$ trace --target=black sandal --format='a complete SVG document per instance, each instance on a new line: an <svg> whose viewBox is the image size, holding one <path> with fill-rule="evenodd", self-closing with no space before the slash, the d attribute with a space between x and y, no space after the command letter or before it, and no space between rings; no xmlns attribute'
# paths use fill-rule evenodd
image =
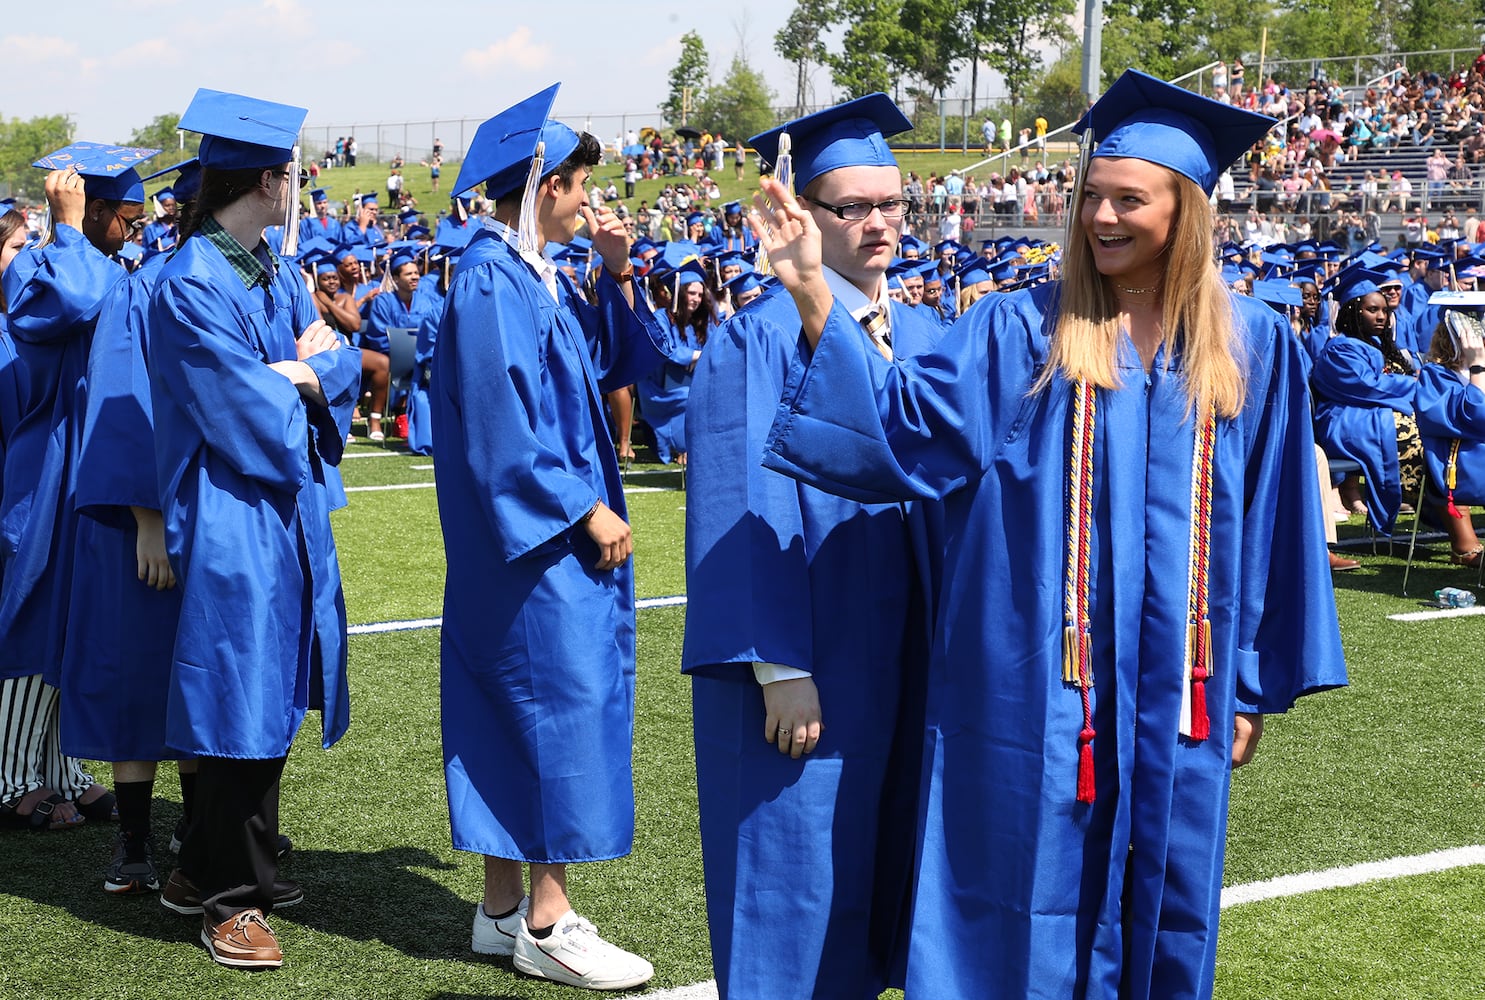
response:
<svg viewBox="0 0 1485 1000"><path fill-rule="evenodd" d="M67 830L83 825L85 818L80 812L74 821L51 819L56 807L69 801L59 793L54 793L37 802L30 813L22 814L18 812L18 807L24 796L7 803L0 804L0 824L13 828L26 829L34 832Z"/></svg>
<svg viewBox="0 0 1485 1000"><path fill-rule="evenodd" d="M85 804L80 801L81 796L73 803L79 814L89 821L97 823L114 822L118 820L117 803L115 794L111 791L107 791L96 799L89 803Z"/></svg>

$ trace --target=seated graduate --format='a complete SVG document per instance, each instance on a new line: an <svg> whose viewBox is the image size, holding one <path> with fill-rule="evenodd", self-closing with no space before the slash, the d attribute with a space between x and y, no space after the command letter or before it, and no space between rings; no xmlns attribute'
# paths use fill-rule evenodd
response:
<svg viewBox="0 0 1485 1000"><path fill-rule="evenodd" d="M833 301L819 267L818 215L766 179L758 229L774 270L796 299L810 353L806 370L792 372L766 447L765 465L863 502L944 497L945 547L928 689L923 793L906 994L935 998L1209 997L1213 990L1230 772L1252 756L1264 714L1288 710L1299 696L1345 682L1331 577L1326 565L1308 402L1296 337L1267 305L1229 293L1213 265L1211 193L1219 173L1271 127L1273 120L1214 102L1128 70L1079 123L1091 155L1077 177L1078 234L1064 249L1061 280L999 295L967 312L934 353L889 363L862 345L852 316Z"/></svg>
<svg viewBox="0 0 1485 1000"><path fill-rule="evenodd" d="M1477 503L1485 502L1485 325L1477 304L1467 309L1448 308L1433 338L1428 362L1421 368L1415 400L1417 422L1429 475L1427 488L1436 510L1439 498L1443 500L1442 521L1451 539L1451 562L1477 569L1484 554L1463 497Z"/></svg>
<svg viewBox="0 0 1485 1000"><path fill-rule="evenodd" d="M304 244L315 238L321 239L332 245L342 242L342 223L335 217L326 189L317 187L309 191L313 214L299 221L299 242Z"/></svg>
<svg viewBox="0 0 1485 1000"><path fill-rule="evenodd" d="M1352 512L1366 512L1378 530L1389 534L1405 499L1415 496L1423 476L1422 453L1414 412L1414 397L1417 387L1417 366L1395 342L1389 312L1375 279L1381 276L1364 268L1353 268L1339 276L1336 298L1340 303L1332 335L1315 359L1309 378L1315 393L1315 437L1331 459L1348 459L1362 466L1367 500L1361 504L1354 482L1341 482L1341 500Z"/></svg>
<svg viewBox="0 0 1485 1000"><path fill-rule="evenodd" d="M682 669L691 674L702 844L713 965L721 998L872 998L900 983L922 729L921 701L927 640L926 558L915 567L912 536L925 530L920 513L896 503L859 503L793 481L758 464L799 344L800 315L788 292L777 286L762 292L715 332L701 356L688 408L687 613ZM937 322L888 296L885 277L906 212L899 167L885 140L911 126L888 97L875 93L787 123L748 141L781 176L791 175L820 231L823 280L863 350L903 358L932 348L941 333Z"/></svg>
<svg viewBox="0 0 1485 1000"><path fill-rule="evenodd" d="M443 749L454 848L484 855L484 892L475 910L470 946L478 953L511 956L520 972L586 988L627 989L653 977L651 963L608 942L571 907L566 888L566 864L617 858L630 853L635 828L632 768L635 664L632 547L617 459L603 421L601 395L656 367L673 347L634 283L623 223L609 208L587 209L584 189L603 153L597 140L549 119L556 84L480 125L452 190L464 192L482 184L497 208L460 256L438 334L430 385L439 509L448 566L440 652ZM596 306L589 305L541 248L573 239L580 208L601 264Z"/></svg>

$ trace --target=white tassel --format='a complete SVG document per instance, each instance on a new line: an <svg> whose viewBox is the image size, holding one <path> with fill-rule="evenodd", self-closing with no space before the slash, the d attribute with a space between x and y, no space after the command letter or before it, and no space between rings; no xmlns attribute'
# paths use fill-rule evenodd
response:
<svg viewBox="0 0 1485 1000"><path fill-rule="evenodd" d="M544 246L538 230L535 207L536 195L544 170L544 142L538 142L528 173L521 200L518 228L518 252L540 254Z"/></svg>
<svg viewBox="0 0 1485 1000"><path fill-rule="evenodd" d="M793 195L792 180L792 171L791 138L787 132L782 132L779 137L778 154L775 166L775 180ZM766 251L760 247L754 269L761 274L771 274L772 270Z"/></svg>
<svg viewBox="0 0 1485 1000"><path fill-rule="evenodd" d="M291 190L290 196L286 198L285 216L280 254L288 259L297 256L298 227L298 210L300 206L298 188L301 165L301 151L299 145L294 145L291 170L288 180Z"/></svg>

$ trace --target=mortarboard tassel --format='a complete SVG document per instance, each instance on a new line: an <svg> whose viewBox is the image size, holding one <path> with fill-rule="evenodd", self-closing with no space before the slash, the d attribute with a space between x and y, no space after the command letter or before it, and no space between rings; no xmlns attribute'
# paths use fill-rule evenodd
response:
<svg viewBox="0 0 1485 1000"><path fill-rule="evenodd" d="M518 226L518 251L522 253L531 253L540 254L543 247L537 225L535 206L536 195L544 169L545 142L538 141L522 194Z"/></svg>
<svg viewBox="0 0 1485 1000"><path fill-rule="evenodd" d="M1454 491L1457 485L1457 464L1460 445L1460 438L1455 438L1452 442L1445 473L1447 492L1447 511L1450 516L1460 519L1465 517L1464 513L1456 506L1454 498Z"/></svg>
<svg viewBox="0 0 1485 1000"><path fill-rule="evenodd" d="M285 216L280 254L284 257L291 258L297 256L298 228L298 211L300 206L298 188L301 166L301 148L296 144L293 148L291 171L288 180L293 192L293 196L286 199Z"/></svg>
<svg viewBox="0 0 1485 1000"><path fill-rule="evenodd" d="M778 161L775 165L775 180L793 195L792 180L793 168L791 150L792 140L787 132L782 132L778 140ZM766 250L760 246L755 263L755 271L760 274L773 274Z"/></svg>

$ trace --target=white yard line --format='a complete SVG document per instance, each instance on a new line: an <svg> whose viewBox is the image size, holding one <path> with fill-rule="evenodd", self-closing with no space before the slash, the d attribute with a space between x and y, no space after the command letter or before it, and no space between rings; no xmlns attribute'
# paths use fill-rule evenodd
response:
<svg viewBox="0 0 1485 1000"><path fill-rule="evenodd" d="M437 484L431 481L418 483L346 487L345 493L392 491L414 489L434 488ZM679 492L675 489L662 487L626 487L624 491L625 495L630 495L650 493Z"/></svg>
<svg viewBox="0 0 1485 1000"><path fill-rule="evenodd" d="M379 450L367 452L361 452L347 453L342 456L342 460L386 457L399 456L407 456L413 454L410 450L404 449L398 450Z"/></svg>
<svg viewBox="0 0 1485 1000"><path fill-rule="evenodd" d="M1416 875L1440 872L1461 867L1485 865L1485 845L1474 845L1428 853L1292 875L1225 888L1221 896L1221 908L1226 908L1253 902Z"/></svg>
<svg viewBox="0 0 1485 1000"><path fill-rule="evenodd" d="M1485 865L1485 844L1423 854L1287 876L1225 888L1221 894L1222 909L1253 902L1416 875L1440 872L1462 867ZM714 1000L718 997L715 980L645 994L646 1000Z"/></svg>
<svg viewBox="0 0 1485 1000"><path fill-rule="evenodd" d="M442 617L409 620L390 621L352 625L347 629L349 635L359 635L418 630L440 627L442 623ZM687 603L686 595L672 595L638 600L636 604L636 610L681 606Z"/></svg>
<svg viewBox="0 0 1485 1000"><path fill-rule="evenodd" d="M1437 619L1465 617L1485 614L1485 607L1478 606L1463 608L1447 608L1401 613L1388 616L1389 620L1400 621L1421 621Z"/></svg>

